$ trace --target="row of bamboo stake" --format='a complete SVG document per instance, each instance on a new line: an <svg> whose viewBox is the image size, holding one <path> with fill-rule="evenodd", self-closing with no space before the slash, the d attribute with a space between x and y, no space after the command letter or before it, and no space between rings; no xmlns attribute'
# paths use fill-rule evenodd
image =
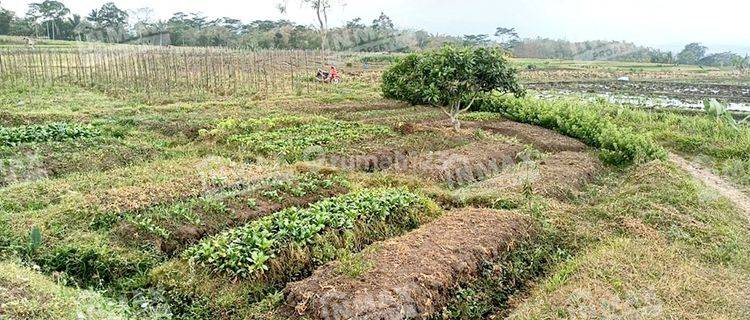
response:
<svg viewBox="0 0 750 320"><path fill-rule="evenodd" d="M252 51L206 48L156 47L129 47L113 47L34 49L7 49L0 52L0 81L20 83L35 86L70 84L122 93L140 93L144 96L201 93L209 93L221 95L248 94L264 97L282 93L302 93L324 90L329 86L314 80L318 68L326 69L331 64L335 64L337 68L366 69L370 67L358 60L359 54L315 51L290 51L274 50Z"/></svg>

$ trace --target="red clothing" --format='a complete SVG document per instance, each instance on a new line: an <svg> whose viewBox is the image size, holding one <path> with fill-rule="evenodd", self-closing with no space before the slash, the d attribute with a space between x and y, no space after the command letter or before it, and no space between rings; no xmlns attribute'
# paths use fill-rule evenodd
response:
<svg viewBox="0 0 750 320"><path fill-rule="evenodd" d="M329 78L333 78L338 76L338 74L337 70L333 67L331 67L329 76L331 77Z"/></svg>

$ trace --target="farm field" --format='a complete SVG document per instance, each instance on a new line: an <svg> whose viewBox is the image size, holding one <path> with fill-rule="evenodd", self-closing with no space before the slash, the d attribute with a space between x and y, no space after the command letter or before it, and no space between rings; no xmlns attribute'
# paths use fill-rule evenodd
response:
<svg viewBox="0 0 750 320"><path fill-rule="evenodd" d="M719 69L604 62L590 63L520 59L511 60L531 94L524 97L492 95L478 99L471 111L461 114L461 129L455 130L441 109L383 98L380 79L395 57L362 54L280 51L250 52L185 48L153 49L113 46L76 50L56 44L30 51L0 38L0 67L0 147L0 319L500 319L612 318L683 319L750 319L750 212L746 211L750 188L750 127L741 121L729 122L704 112L642 107L579 96L544 96L555 89L586 92L587 86L565 87L571 84L609 80L628 74L636 85L648 81L669 92L685 88L677 83L728 89L725 95L708 90L693 98L717 97L746 103L750 75ZM342 84L317 83L314 70L325 60L334 60L341 68ZM706 172L737 193L730 196L703 182L684 162ZM621 83L610 90L640 95L656 86L629 87Z"/></svg>

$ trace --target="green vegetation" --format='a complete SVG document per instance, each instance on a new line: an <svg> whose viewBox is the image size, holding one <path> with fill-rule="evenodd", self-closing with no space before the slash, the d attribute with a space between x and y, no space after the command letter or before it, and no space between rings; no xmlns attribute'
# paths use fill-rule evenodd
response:
<svg viewBox="0 0 750 320"><path fill-rule="evenodd" d="M440 50L408 55L383 73L383 79L382 88L384 97L408 102L412 104L426 104L441 108L448 115L455 130L461 129L458 117L461 113L471 108L475 100L482 95L495 91L503 93L511 93L519 97L524 93L516 78L516 70L512 68L504 57L505 53L499 49L489 48L469 48L459 49L451 47L445 47Z"/></svg>
<svg viewBox="0 0 750 320"><path fill-rule="evenodd" d="M483 98L478 103L478 108L483 111L498 112L513 120L540 126L555 130L561 133L578 139L590 145L602 149L601 155L603 160L612 164L625 164L637 161L647 161L655 159L664 159L666 155L665 151L648 134L640 133L628 128L618 127L611 118L605 117L596 109L592 109L573 101L561 101L553 102L530 98L522 99L492 95Z"/></svg>
<svg viewBox="0 0 750 320"><path fill-rule="evenodd" d="M582 206L563 211L546 211L542 218L554 222L566 236L566 243L575 244L577 254L560 263L531 290L531 296L509 313L511 319L597 316L604 315L615 317L635 314L646 317L697 319L704 316L715 317L744 318L750 311L750 306L744 298L748 287L735 285L748 282L750 269L750 237L747 233L744 217L725 199L710 195L710 191L692 181L685 173L666 163L655 161L630 168L622 175L611 175L602 180L600 186L591 188L582 201Z"/></svg>
<svg viewBox="0 0 750 320"><path fill-rule="evenodd" d="M307 277L319 266L338 259L336 272L352 278L365 275L374 267L362 251L374 242L404 234L440 216L441 210L473 206L507 209L536 219L541 228L531 243L483 265L477 277L457 284L437 318L531 318L622 317L658 310L654 318L747 318L750 271L750 242L744 217L728 200L695 183L686 173L663 161L667 150L708 166L743 185L750 186L750 128L720 106L710 102L706 113L639 109L598 101L571 99L559 101L494 94L478 96L471 108L480 112L464 113L455 118L511 129L492 131L474 127L456 132L445 126L439 108L408 105L381 97L382 89L403 95L398 100L439 105L461 96L460 109L469 108L473 90L483 91L501 77L495 70L467 69L438 79L434 90L408 92L411 81L375 85L383 68L398 55L332 53L336 60L353 64L342 68L344 82L335 87L311 83L301 52L262 51L254 53L205 49L157 49L133 56L131 46L103 46L84 49L94 59L113 58L80 70L76 56L43 47L75 44L46 40L37 42L38 50L10 49L35 55L3 59L4 81L0 89L0 299L0 318L47 319L90 318L287 319L284 285ZM721 69L638 63L527 60L509 59L499 69L522 66L518 81L551 81L610 77L632 71L647 79L745 83L745 75ZM526 149L516 160L534 161L476 176L482 181L454 190L430 181L425 174L394 167L434 156L466 162L461 173L483 173L487 166L471 161L486 155L498 141ZM466 58L469 52L484 52L465 60L481 63L502 61L491 49L449 49L443 57ZM541 126L578 139L600 150L593 152L554 133L529 126L513 126L508 119ZM556 138L572 157L551 162L560 152L533 146ZM476 83L454 88L444 83L465 76L468 72ZM385 77L394 80L413 71L398 64ZM563 189L553 197L539 191L547 182ZM334 159L344 162L353 156L364 163L336 168ZM144 64L148 72L134 74L128 61ZM24 45L17 40L0 37L0 45ZM61 62L44 67L31 56ZM150 72L174 65L175 74ZM588 171L579 159L591 160L597 167ZM574 184L569 173L581 171L582 180ZM593 154L616 166L600 167ZM423 61L432 72L442 61ZM621 306L617 309L585 309L592 306ZM480 183L498 178L496 185Z"/></svg>
<svg viewBox="0 0 750 320"><path fill-rule="evenodd" d="M309 251L338 249L335 244L322 241L332 236L348 238L355 243L371 242L384 236L415 228L426 218L424 214L432 209L428 200L419 195L400 189L377 189L360 191L316 203L305 209L292 208L284 210L250 224L207 239L185 251L184 256L211 268L216 272L226 272L238 277L249 277L265 273L273 266L282 265L284 269L290 270L282 263L271 263L275 257L298 256L283 251ZM369 230L368 223L378 224L385 223L383 230ZM272 278L289 273L282 270L273 270Z"/></svg>
<svg viewBox="0 0 750 320"><path fill-rule="evenodd" d="M6 261L0 263L0 318L9 319L63 319L67 320L86 319L130 319L130 314L128 308L95 292L71 288L54 282L28 267L23 267L16 263Z"/></svg>
<svg viewBox="0 0 750 320"><path fill-rule="evenodd" d="M179 251L197 239L197 235L185 235L184 228L191 228L203 234L214 234L229 227L243 224L247 221L270 214L276 208L291 206L302 206L319 198L346 191L349 184L343 177L333 174L323 174L315 172L306 172L299 174L291 174L267 178L255 185L237 190L229 190L215 194L211 194L172 203L154 206L123 214L123 224L119 225L118 235L122 240L135 245L141 245L145 241L150 240L169 254ZM129 226L134 226L139 236L129 234L132 230Z"/></svg>
<svg viewBox="0 0 750 320"><path fill-rule="evenodd" d="M0 145L5 146L14 146L25 143L33 143L55 141L61 141L65 140L92 137L100 134L96 129L89 125L72 124L62 123L51 123L49 124L24 126L20 127L0 127Z"/></svg>
<svg viewBox="0 0 750 320"><path fill-rule="evenodd" d="M263 156L277 156L289 162L314 159L324 153L338 150L350 144L381 136L387 136L393 134L389 127L374 125L365 125L353 122L330 120L320 117L310 117L284 116L251 120L243 122L232 119L221 122L215 129L207 133L212 136L225 137L227 142L240 144L247 151Z"/></svg>

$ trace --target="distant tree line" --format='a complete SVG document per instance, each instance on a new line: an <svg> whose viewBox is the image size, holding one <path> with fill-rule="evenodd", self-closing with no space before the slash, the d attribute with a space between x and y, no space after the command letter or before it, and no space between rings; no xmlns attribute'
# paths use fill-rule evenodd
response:
<svg viewBox="0 0 750 320"><path fill-rule="evenodd" d="M323 24L326 36L321 38L321 31L313 26L299 25L287 20L258 20L245 23L241 20L228 17L212 19L198 13L176 12L169 20L157 20L152 18L153 11L148 8L125 10L110 2L84 16L74 14L60 1L47 0L31 4L25 16L19 16L9 10L0 7L0 35L39 37L61 40L92 41L114 43L155 34L169 33L173 45L188 46L221 46L237 48L268 49L317 49L323 47L333 50L382 51L407 52L439 47L447 43L458 45L464 44L461 38L431 34L420 30L405 30L396 28L390 17L383 13L370 22L356 18L339 27L329 28ZM314 9L317 1L312 1ZM326 8L324 1L320 5Z"/></svg>
<svg viewBox="0 0 750 320"><path fill-rule="evenodd" d="M531 38L521 39L514 28L498 27L493 34L471 34L460 37L433 34L420 30L406 30L397 28L389 16L381 12L379 16L370 22L357 18L350 20L342 26L329 28L327 23L330 4L328 0L298 0L312 8L321 22L318 27L297 24L287 20L258 20L246 23L238 19L227 17L212 19L198 13L177 12L168 20L153 20L153 10L146 8L124 10L109 2L83 16L73 13L60 1L47 0L30 4L24 17L0 6L0 35L13 35L65 40L90 41L116 43L156 34L169 33L172 45L187 46L216 46L257 49L319 49L383 52L409 52L442 47L446 44L457 46L500 46L518 57L584 60L609 60L674 64L694 64L710 66L733 66L739 69L749 69L750 59L730 52L707 54L709 49L699 43L690 43L678 54L619 41L594 41L574 42L541 38ZM279 5L282 12L286 10L284 5Z"/></svg>
<svg viewBox="0 0 750 320"><path fill-rule="evenodd" d="M747 69L750 65L750 57L730 52L724 52L708 54L708 48L698 43L687 44L684 49L676 55L671 52L636 45L632 43L619 41L594 41L574 42L541 38L514 40L510 49L514 56L529 58L584 60L600 60L646 62L668 64L679 64L724 67L735 67L739 69Z"/></svg>

